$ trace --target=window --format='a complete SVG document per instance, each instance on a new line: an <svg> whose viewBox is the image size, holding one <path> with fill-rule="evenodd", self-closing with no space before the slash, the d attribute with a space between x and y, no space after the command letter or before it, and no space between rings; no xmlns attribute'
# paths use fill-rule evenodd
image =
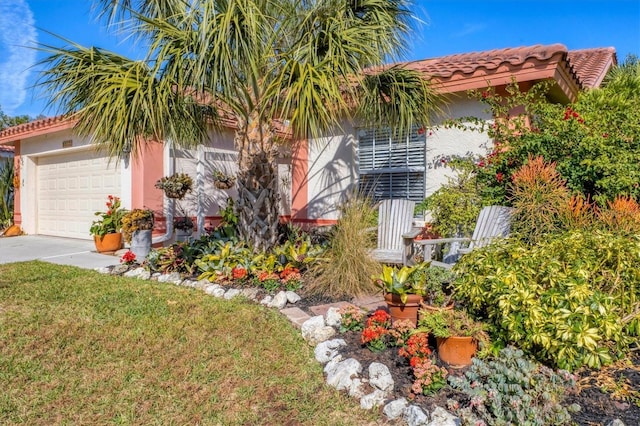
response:
<svg viewBox="0 0 640 426"><path fill-rule="evenodd" d="M414 129L410 134L393 132L388 129L362 129L358 132L359 180L359 188L362 194L366 194L377 200L392 198L398 198L422 201L425 195L426 133Z"/></svg>

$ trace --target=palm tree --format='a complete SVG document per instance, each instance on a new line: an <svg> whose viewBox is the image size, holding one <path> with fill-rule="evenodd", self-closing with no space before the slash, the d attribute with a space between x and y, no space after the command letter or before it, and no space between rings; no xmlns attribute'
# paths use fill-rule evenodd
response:
<svg viewBox="0 0 640 426"><path fill-rule="evenodd" d="M237 204L241 237L255 243L255 250L268 248L276 242L278 221L277 168L278 145L287 141L315 137L346 120L357 119L365 125L387 125L405 131L415 124L427 124L436 104L436 97L426 81L416 72L383 64L400 59L413 18L407 0L98 0L99 9L111 22L136 35L148 51L144 60L134 60L94 47L86 48L71 42L64 48L42 46L49 54L41 83L51 95L51 101L64 114L77 114L79 134L89 135L112 156L121 156L130 150L136 155L143 140L163 140L185 147L203 142L208 128L233 123L239 158L238 186L240 195Z"/></svg>

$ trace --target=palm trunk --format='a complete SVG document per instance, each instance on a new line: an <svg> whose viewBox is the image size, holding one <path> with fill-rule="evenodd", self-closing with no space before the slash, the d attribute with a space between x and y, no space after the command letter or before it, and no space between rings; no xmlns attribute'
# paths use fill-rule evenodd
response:
<svg viewBox="0 0 640 426"><path fill-rule="evenodd" d="M246 124L241 123L235 137L235 142L239 152L239 170L237 178L237 185L239 194L237 204L240 237L250 245L253 245L254 252L268 250L276 244L278 236L279 210L278 175L276 162L277 158L277 148L275 144L275 134L270 124L263 121L256 114L252 114Z"/></svg>

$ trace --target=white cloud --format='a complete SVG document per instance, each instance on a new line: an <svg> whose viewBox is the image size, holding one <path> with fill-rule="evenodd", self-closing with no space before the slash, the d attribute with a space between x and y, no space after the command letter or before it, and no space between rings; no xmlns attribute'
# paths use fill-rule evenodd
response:
<svg viewBox="0 0 640 426"><path fill-rule="evenodd" d="M486 24L465 24L461 30L455 33L454 34L455 37L464 37L484 30L487 26Z"/></svg>
<svg viewBox="0 0 640 426"><path fill-rule="evenodd" d="M21 106L27 95L27 82L30 69L36 62L36 51L26 46L33 47L37 41L37 34L34 24L33 14L25 0L0 0L0 105L5 113L12 115L14 110Z"/></svg>

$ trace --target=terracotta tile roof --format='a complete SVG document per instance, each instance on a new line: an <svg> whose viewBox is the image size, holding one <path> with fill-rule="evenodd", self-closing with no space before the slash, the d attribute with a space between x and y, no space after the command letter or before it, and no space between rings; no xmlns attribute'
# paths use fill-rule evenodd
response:
<svg viewBox="0 0 640 426"><path fill-rule="evenodd" d="M533 58L542 61L547 60L559 53L564 55L568 52L567 48L561 44L539 45L527 47L508 48L486 51L457 54L435 58L415 61L407 63L408 68L423 72L430 76L445 79L450 78L455 74L468 75L476 73L480 68L489 71L495 70L504 65L518 66Z"/></svg>
<svg viewBox="0 0 640 426"><path fill-rule="evenodd" d="M8 152L12 153L14 152L14 148L9 146L4 146L0 145L0 152Z"/></svg>
<svg viewBox="0 0 640 426"><path fill-rule="evenodd" d="M435 58L407 62L404 66L424 73L440 83L466 79L482 75L489 81L492 75L505 72L510 72L517 76L522 73L525 69L555 62L560 66L566 68L567 75L572 79L579 88L591 88L599 86L610 67L616 63L615 49L611 47L586 49L570 51L563 44L551 44L499 49L487 51L456 54ZM446 91L456 91L452 89Z"/></svg>
<svg viewBox="0 0 640 426"><path fill-rule="evenodd" d="M582 88L590 88L599 87L603 79L610 67L617 64L617 60L615 48L611 47L599 48L585 49L569 51L567 56L569 62L582 84Z"/></svg>
<svg viewBox="0 0 640 426"><path fill-rule="evenodd" d="M11 141L13 137L17 137L26 133L44 131L54 127L57 127L61 125L71 127L75 122L71 119L65 116L56 116L37 120L11 127L0 132L0 144Z"/></svg>

